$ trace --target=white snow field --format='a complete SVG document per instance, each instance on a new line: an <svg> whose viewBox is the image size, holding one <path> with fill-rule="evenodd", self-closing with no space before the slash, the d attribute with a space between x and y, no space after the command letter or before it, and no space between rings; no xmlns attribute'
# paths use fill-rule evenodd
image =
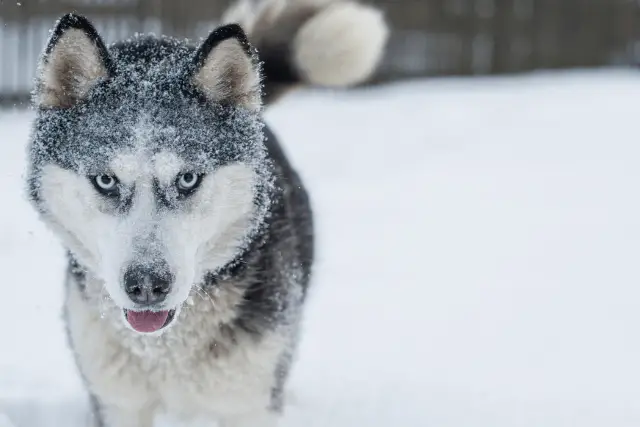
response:
<svg viewBox="0 0 640 427"><path fill-rule="evenodd" d="M486 79L448 79L405 83L348 93L313 91L292 95L267 114L310 189L317 217L318 259L299 357L289 387L291 396L282 427L627 427L640 425L640 72L596 71ZM85 427L86 401L64 337L60 314L64 258L57 240L39 222L23 197L24 150L31 113L0 112L0 166L3 172L0 223L0 411L17 427Z"/></svg>

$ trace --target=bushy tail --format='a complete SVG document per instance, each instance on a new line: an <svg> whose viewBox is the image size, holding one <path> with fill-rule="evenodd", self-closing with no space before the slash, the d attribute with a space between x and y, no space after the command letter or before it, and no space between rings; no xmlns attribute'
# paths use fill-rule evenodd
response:
<svg viewBox="0 0 640 427"><path fill-rule="evenodd" d="M222 18L224 24L239 23L246 32L252 45L257 48L259 57L263 64L264 104L269 105L290 89L306 85L333 87L347 87L363 82L373 74L381 58L390 32L380 10L348 0L239 0L225 12Z"/></svg>

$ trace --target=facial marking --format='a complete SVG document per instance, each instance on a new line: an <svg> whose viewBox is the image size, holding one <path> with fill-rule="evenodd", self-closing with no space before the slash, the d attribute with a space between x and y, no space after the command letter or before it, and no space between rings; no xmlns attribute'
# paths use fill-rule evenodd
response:
<svg viewBox="0 0 640 427"><path fill-rule="evenodd" d="M242 245L249 222L252 215L256 176L251 168L242 164L231 164L218 169L214 174L205 180L196 194L190 225L191 238L195 242L199 256L198 263L199 271L214 270L222 266L233 259Z"/></svg>
<svg viewBox="0 0 640 427"><path fill-rule="evenodd" d="M149 167L144 160L143 156L132 153L117 155L110 163L111 170L121 182L127 185L132 185L141 177L149 173Z"/></svg>
<svg viewBox="0 0 640 427"><path fill-rule="evenodd" d="M158 211L153 188L148 184L153 175L171 180L184 165L178 156L170 153L161 153L145 163L152 165L145 169L143 158L128 153L117 157L111 164L114 174L119 174L119 180L135 181L135 192L131 208L126 215L113 214L101 208L105 201L86 177L55 166L48 166L44 172L41 186L44 202L49 212L49 222L61 231L69 248L102 279L111 298L119 307L130 309L134 305L123 289L122 273L133 262L145 264L158 259L164 260L175 277L175 282L165 301L167 308L177 308L186 300L194 284L199 282L207 271L214 271L232 260L244 246L254 207L256 173L250 166L239 163L224 166L205 177L201 185L181 209Z"/></svg>
<svg viewBox="0 0 640 427"><path fill-rule="evenodd" d="M166 151L163 151L156 154L153 159L153 170L155 177L161 185L166 186L172 185L178 175L182 170L184 163L177 155Z"/></svg>
<svg viewBox="0 0 640 427"><path fill-rule="evenodd" d="M98 195L87 178L70 171L54 165L49 165L42 169L42 176L40 184L40 192L47 211L45 218L48 224L61 233L69 248L86 264L94 270L99 268L101 256L99 248L100 242L107 230L114 230L115 222L110 215L104 214L104 201Z"/></svg>

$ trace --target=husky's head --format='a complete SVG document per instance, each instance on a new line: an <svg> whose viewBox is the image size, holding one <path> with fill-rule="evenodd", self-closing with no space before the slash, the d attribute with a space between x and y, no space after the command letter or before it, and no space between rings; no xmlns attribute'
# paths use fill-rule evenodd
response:
<svg viewBox="0 0 640 427"><path fill-rule="evenodd" d="M198 49L167 39L139 38L107 48L92 25L82 17L68 14L57 23L43 57L34 96L37 112L30 149L29 192L32 200L44 219L83 267L101 282L132 328L140 332L156 332L169 324L195 284L236 259L264 224L272 181L261 120L260 75L254 55L242 30L234 24L216 29Z"/></svg>

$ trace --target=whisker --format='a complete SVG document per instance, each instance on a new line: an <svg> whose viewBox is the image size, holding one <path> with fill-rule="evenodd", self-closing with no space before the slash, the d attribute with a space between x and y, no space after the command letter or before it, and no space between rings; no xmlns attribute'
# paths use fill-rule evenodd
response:
<svg viewBox="0 0 640 427"><path fill-rule="evenodd" d="M200 292L207 296L213 308L215 309L216 307L215 303L212 297L211 296L202 285L195 285L195 289L196 293L202 297L204 300L204 298Z"/></svg>

